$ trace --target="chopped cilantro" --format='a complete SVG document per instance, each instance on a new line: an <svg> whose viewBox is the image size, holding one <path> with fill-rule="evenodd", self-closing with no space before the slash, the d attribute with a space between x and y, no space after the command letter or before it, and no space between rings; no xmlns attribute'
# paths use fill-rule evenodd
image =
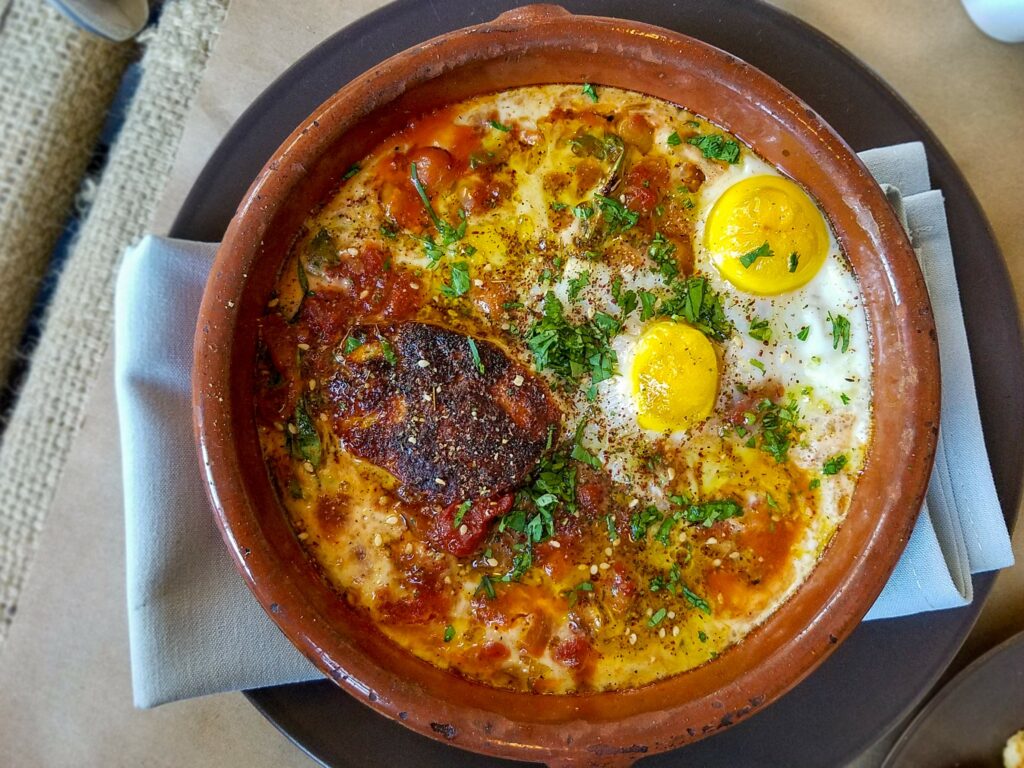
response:
<svg viewBox="0 0 1024 768"><path fill-rule="evenodd" d="M593 85L589 83L585 83L582 88L582 93L596 103L599 99L598 95Z"/></svg>
<svg viewBox="0 0 1024 768"><path fill-rule="evenodd" d="M755 319L751 324L749 330L749 336L755 339L766 343L770 341L772 337L772 332L767 319Z"/></svg>
<svg viewBox="0 0 1024 768"><path fill-rule="evenodd" d="M841 401L844 405L848 405L851 401L849 396L845 393L841 393L840 396Z"/></svg>
<svg viewBox="0 0 1024 768"><path fill-rule="evenodd" d="M628 230L636 225L639 219L639 214L633 211L617 200L599 194L594 197L612 233Z"/></svg>
<svg viewBox="0 0 1024 768"><path fill-rule="evenodd" d="M662 301L658 309L658 314L682 319L717 341L727 340L733 329L732 323L725 316L720 295L712 289L705 278L694 276L681 281L675 281L672 286L675 296Z"/></svg>
<svg viewBox="0 0 1024 768"><path fill-rule="evenodd" d="M669 285L677 276L679 272L679 267L675 255L676 246L661 233L656 232L647 252L648 256L655 264L664 282Z"/></svg>
<svg viewBox="0 0 1024 768"><path fill-rule="evenodd" d="M758 402L756 414L752 413L748 423L752 426L759 421L759 441L754 441L753 435L751 439L755 445L781 463L787 459L789 450L802 430L798 423L800 414L796 400L791 398L785 406L766 398Z"/></svg>
<svg viewBox="0 0 1024 768"><path fill-rule="evenodd" d="M449 643L455 638L456 632L452 625L448 625L445 629L444 634L444 642Z"/></svg>
<svg viewBox="0 0 1024 768"><path fill-rule="evenodd" d="M670 146L677 146L681 144L682 140L677 131L673 131L667 138L666 143Z"/></svg>
<svg viewBox="0 0 1024 768"><path fill-rule="evenodd" d="M484 374L485 370L484 365L481 359L477 345L475 341L472 337L467 337L467 341L474 366L479 374Z"/></svg>
<svg viewBox="0 0 1024 768"><path fill-rule="evenodd" d="M343 350L345 356L347 356L364 344L362 340L352 335L347 337Z"/></svg>
<svg viewBox="0 0 1024 768"><path fill-rule="evenodd" d="M641 321L646 321L655 316L655 307L657 299L655 294L641 289L637 294L641 304Z"/></svg>
<svg viewBox="0 0 1024 768"><path fill-rule="evenodd" d="M650 580L649 585L649 591L653 593L661 591L666 591L672 594L678 594L681 577L681 572L678 564L674 564L670 568L669 575L665 577L659 574Z"/></svg>
<svg viewBox="0 0 1024 768"><path fill-rule="evenodd" d="M734 500L725 499L723 500L716 500L690 505L685 509L685 519L691 523L699 523L708 528L718 521L743 516L743 507Z"/></svg>
<svg viewBox="0 0 1024 768"><path fill-rule="evenodd" d="M845 467L848 461L846 454L839 454L828 459L824 464L822 470L822 474L827 475L836 475Z"/></svg>
<svg viewBox="0 0 1024 768"><path fill-rule="evenodd" d="M597 313L593 320L576 325L566 318L561 303L551 290L545 296L543 318L534 322L526 332L524 340L534 356L536 371L549 369L566 381L578 382L585 373L589 372L594 386L616 374L617 357L609 344L611 337L619 328L618 321L603 313Z"/></svg>
<svg viewBox="0 0 1024 768"><path fill-rule="evenodd" d="M437 243L431 235L424 235L417 238L423 246L429 261L428 267L432 268L436 267L448 247L463 238L467 227L467 223L465 211L460 211L460 224L454 227L439 217L434 209L424 186L419 178L415 163L410 163L410 179L440 238Z"/></svg>
<svg viewBox="0 0 1024 768"><path fill-rule="evenodd" d="M648 619L648 627L655 627L662 622L662 621L666 616L668 611L665 607L661 607Z"/></svg>
<svg viewBox="0 0 1024 768"><path fill-rule="evenodd" d="M815 478L810 481L809 486L810 490L814 490L820 487L820 478Z"/></svg>
<svg viewBox="0 0 1024 768"><path fill-rule="evenodd" d="M709 603L704 599L692 591L684 584L682 587L684 597L690 605L706 614L710 615L712 611Z"/></svg>
<svg viewBox="0 0 1024 768"><path fill-rule="evenodd" d="M797 270L799 262L799 256L796 252L792 252L788 258L788 269L790 273L794 273Z"/></svg>
<svg viewBox="0 0 1024 768"><path fill-rule="evenodd" d="M584 287L588 286L591 275L590 271L583 271L576 278L571 278L568 282L568 297L569 301L575 301Z"/></svg>
<svg viewBox="0 0 1024 768"><path fill-rule="evenodd" d="M661 512L653 505L649 505L642 510L632 513L630 520L630 530L631 536L634 541L642 541L646 536L648 528L653 524L662 520L663 516Z"/></svg>
<svg viewBox="0 0 1024 768"><path fill-rule="evenodd" d="M602 465L599 459L588 451L582 444L582 436L586 423L581 421L576 431L570 456L573 459L589 466L595 469L600 469Z"/></svg>
<svg viewBox="0 0 1024 768"><path fill-rule="evenodd" d="M449 298L457 298L466 294L470 289L471 282L468 263L464 261L460 261L452 264L450 272L450 282L442 285L440 290L443 295Z"/></svg>
<svg viewBox="0 0 1024 768"><path fill-rule="evenodd" d="M702 643L707 642L708 637L706 633L702 630L698 631L698 638Z"/></svg>
<svg viewBox="0 0 1024 768"><path fill-rule="evenodd" d="M833 349L838 349L841 343L841 352L845 353L849 349L851 330L851 325L848 319L842 315L837 315L833 316L830 311L828 315L828 320L832 326Z"/></svg>
<svg viewBox="0 0 1024 768"><path fill-rule="evenodd" d="M767 241L760 246L742 255L739 259L744 268L749 269L758 258L769 258L774 256L774 255Z"/></svg>
<svg viewBox="0 0 1024 768"><path fill-rule="evenodd" d="M552 201L548 206L554 211L561 211L566 210L569 206L564 203L556 201Z"/></svg>
<svg viewBox="0 0 1024 768"><path fill-rule="evenodd" d="M593 216L594 210L590 204L586 202L583 202L573 207L573 214L578 218L582 220L588 220Z"/></svg>
<svg viewBox="0 0 1024 768"><path fill-rule="evenodd" d="M614 541L619 538L616 526L615 516L610 513L605 516L605 522L607 529L609 540Z"/></svg>
<svg viewBox="0 0 1024 768"><path fill-rule="evenodd" d="M458 529L462 524L465 515L472 506L472 500L467 499L459 505L454 516L452 525L453 529Z"/></svg>
<svg viewBox="0 0 1024 768"><path fill-rule="evenodd" d="M810 326L803 326L796 335L798 339L802 341L806 341L809 335Z"/></svg>
<svg viewBox="0 0 1024 768"><path fill-rule="evenodd" d="M487 122L492 128L501 132L510 132L511 128L503 124L496 120L492 119Z"/></svg>
<svg viewBox="0 0 1024 768"><path fill-rule="evenodd" d="M293 456L308 462L315 468L319 466L322 456L322 447L321 440L314 423L309 414L305 398L300 398L295 408L294 415L294 424L296 428L296 432L292 438Z"/></svg>
<svg viewBox="0 0 1024 768"><path fill-rule="evenodd" d="M304 263L301 258L297 258L297 278L304 298L307 296L311 295L308 281L308 277Z"/></svg>
<svg viewBox="0 0 1024 768"><path fill-rule="evenodd" d="M728 140L721 134L706 134L687 139L688 143L697 147L702 153L705 158L712 159L734 164L738 162L740 155L740 146L736 141Z"/></svg>
<svg viewBox="0 0 1024 768"><path fill-rule="evenodd" d="M755 358L750 358L748 362L752 366L760 371L763 376L766 372L766 368L764 364L759 360Z"/></svg>

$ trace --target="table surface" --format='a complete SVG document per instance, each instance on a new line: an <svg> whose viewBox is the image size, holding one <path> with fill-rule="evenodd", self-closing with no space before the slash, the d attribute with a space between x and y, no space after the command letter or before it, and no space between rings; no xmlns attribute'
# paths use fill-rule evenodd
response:
<svg viewBox="0 0 1024 768"><path fill-rule="evenodd" d="M11 635L0 654L0 737L10 765L207 766L310 766L310 760L281 736L238 694L223 694L138 712L131 707L124 583L124 540L111 358L109 354L47 523ZM841 5L824 0L781 0L775 4L824 31L872 67L920 113L957 160L986 211L1005 256L1019 302L1024 293L1024 229L1017 221L1024 185L1024 45L1007 46L977 32L955 0L852 0ZM176 166L151 228L164 233L192 183L223 134L257 94L286 67L335 30L383 4L378 0L311 0L286 6L254 0L234 0L186 128ZM1024 584L1024 563L1001 574L978 623L952 668L958 668L1023 627L1024 613L1018 610ZM1013 542L1018 562L1024 562L1024 525L1019 525ZM864 766L880 764L882 745L856 762Z"/></svg>

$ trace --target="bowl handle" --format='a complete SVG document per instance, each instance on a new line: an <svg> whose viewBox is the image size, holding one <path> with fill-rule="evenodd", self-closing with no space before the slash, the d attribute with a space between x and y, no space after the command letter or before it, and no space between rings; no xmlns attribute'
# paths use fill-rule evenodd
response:
<svg viewBox="0 0 1024 768"><path fill-rule="evenodd" d="M501 14L495 19L496 24L503 22L517 25L524 25L572 15L569 11L559 5L542 3L526 5L512 9Z"/></svg>

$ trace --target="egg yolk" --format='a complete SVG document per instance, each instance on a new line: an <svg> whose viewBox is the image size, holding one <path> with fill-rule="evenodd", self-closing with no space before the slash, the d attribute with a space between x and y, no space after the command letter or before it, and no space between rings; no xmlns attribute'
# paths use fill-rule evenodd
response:
<svg viewBox="0 0 1024 768"><path fill-rule="evenodd" d="M728 188L714 204L705 223L704 242L713 262L725 278L742 291L759 295L773 295L795 290L810 281L822 266L828 254L829 240L824 220L813 201L796 183L781 177L762 175L745 179Z"/></svg>
<svg viewBox="0 0 1024 768"><path fill-rule="evenodd" d="M718 387L718 363L714 348L705 335L691 326L673 321L659 321L647 328L637 343L631 373L633 395L637 408L637 421L641 428L663 432L684 431L706 419L712 411Z"/></svg>

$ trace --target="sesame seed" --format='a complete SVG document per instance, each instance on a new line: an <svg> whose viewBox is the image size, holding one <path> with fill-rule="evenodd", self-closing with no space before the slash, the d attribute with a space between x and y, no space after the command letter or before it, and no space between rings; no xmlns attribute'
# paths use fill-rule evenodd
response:
<svg viewBox="0 0 1024 768"><path fill-rule="evenodd" d="M520 374L517 374L513 380L513 385L517 387L521 387L525 381L524 377Z"/></svg>
<svg viewBox="0 0 1024 768"><path fill-rule="evenodd" d="M609 563L605 562L603 562L599 564L599 569L602 570L608 570L610 567Z"/></svg>
<svg viewBox="0 0 1024 768"><path fill-rule="evenodd" d="M632 509L639 505L639 499L635 498L632 498L628 504L628 508Z"/></svg>
<svg viewBox="0 0 1024 768"><path fill-rule="evenodd" d="M276 307L279 303L279 298L275 298L271 300L267 303L268 308L272 308Z"/></svg>
<svg viewBox="0 0 1024 768"><path fill-rule="evenodd" d="M708 545L713 545L711 546L718 544L718 542L717 538L713 537L709 537L706 541L707 546Z"/></svg>
<svg viewBox="0 0 1024 768"><path fill-rule="evenodd" d="M461 524L459 530L459 534L465 536L468 532L468 526L465 524Z"/></svg>
<svg viewBox="0 0 1024 768"><path fill-rule="evenodd" d="M673 611L669 611L667 614L667 618L671 620L675 618L677 614Z"/></svg>
<svg viewBox="0 0 1024 768"><path fill-rule="evenodd" d="M552 548L559 549L561 546L560 542L556 540L550 540L550 545Z"/></svg>
<svg viewBox="0 0 1024 768"><path fill-rule="evenodd" d="M450 585L452 582L451 578L449 575L445 575L443 581L446 585Z"/></svg>
<svg viewBox="0 0 1024 768"><path fill-rule="evenodd" d="M308 385L310 390L312 391L316 389L317 385L317 380L315 379L310 379Z"/></svg>
<svg viewBox="0 0 1024 768"><path fill-rule="evenodd" d="M364 289L359 295L359 299L364 299L368 297L370 293L370 289Z"/></svg>
<svg viewBox="0 0 1024 768"><path fill-rule="evenodd" d="M772 522L780 522L781 518L777 515L772 515L771 518Z"/></svg>
<svg viewBox="0 0 1024 768"><path fill-rule="evenodd" d="M597 564L592 564L594 565L591 565L589 570L590 570L591 575L597 575L598 571L599 570Z"/></svg>
<svg viewBox="0 0 1024 768"><path fill-rule="evenodd" d="M612 556L613 552L611 548L612 547L606 547L604 551L605 556L610 557Z"/></svg>
<svg viewBox="0 0 1024 768"><path fill-rule="evenodd" d="M664 638L666 635L666 631L664 627L661 627L658 632L658 634L660 638Z"/></svg>
<svg viewBox="0 0 1024 768"><path fill-rule="evenodd" d="M297 427L294 424L290 423L287 426L288 432L293 435L297 435L298 431Z"/></svg>
<svg viewBox="0 0 1024 768"><path fill-rule="evenodd" d="M630 633L629 637L629 641L630 645L635 645L637 640L637 635L634 633Z"/></svg>
<svg viewBox="0 0 1024 768"><path fill-rule="evenodd" d="M487 564L491 567L496 567L498 564L498 560L492 557L487 559Z"/></svg>
<svg viewBox="0 0 1024 768"><path fill-rule="evenodd" d="M474 278L473 283L476 287L482 287L484 283L481 279L475 279Z"/></svg>
<svg viewBox="0 0 1024 768"><path fill-rule="evenodd" d="M387 496L383 495L379 496L377 501L379 505L385 505L387 504L389 500ZM364 519L366 519L365 516Z"/></svg>
<svg viewBox="0 0 1024 768"><path fill-rule="evenodd" d="M712 561L712 565L717 568L721 566L722 562L721 558L716 558Z"/></svg>
<svg viewBox="0 0 1024 768"><path fill-rule="evenodd" d="M307 343L301 343L297 344L298 349L305 351L307 351L310 349L310 345Z"/></svg>
<svg viewBox="0 0 1024 768"><path fill-rule="evenodd" d="M736 551L733 552L729 554L729 559L735 560L740 558L740 552Z"/></svg>
<svg viewBox="0 0 1024 768"><path fill-rule="evenodd" d="M649 617L653 615L653 611L654 612L652 608L648 608L646 611L646 615Z"/></svg>
<svg viewBox="0 0 1024 768"><path fill-rule="evenodd" d="M674 468L670 467L669 467L666 474L668 479L671 480L675 478L676 472Z"/></svg>
<svg viewBox="0 0 1024 768"><path fill-rule="evenodd" d="M413 544L409 541L404 548L405 554L412 554L413 550Z"/></svg>
<svg viewBox="0 0 1024 768"><path fill-rule="evenodd" d="M621 543L621 539L617 538L613 540L612 545L614 547L619 547Z"/></svg>
<svg viewBox="0 0 1024 768"><path fill-rule="evenodd" d="M676 637L680 634L680 627L677 625L672 627L672 634L675 638Z"/></svg>
<svg viewBox="0 0 1024 768"><path fill-rule="evenodd" d="M429 367L430 363L425 359L421 359L417 361L417 366L421 368L424 368Z"/></svg>
<svg viewBox="0 0 1024 768"><path fill-rule="evenodd" d="M306 471L312 474L314 472L314 468L312 464L308 461L306 461L303 465Z"/></svg>
<svg viewBox="0 0 1024 768"><path fill-rule="evenodd" d="M298 534L298 539L303 541L309 538L309 534L307 532L303 531Z"/></svg>
<svg viewBox="0 0 1024 768"><path fill-rule="evenodd" d="M435 482L437 485L444 486L446 485L446 482L441 478L435 478Z"/></svg>
<svg viewBox="0 0 1024 768"><path fill-rule="evenodd" d="M227 304L228 308L232 308L235 306L234 301L228 301Z"/></svg>
<svg viewBox="0 0 1024 768"><path fill-rule="evenodd" d="M685 532L681 532L678 537L679 542L684 542L688 539Z"/></svg>
<svg viewBox="0 0 1024 768"><path fill-rule="evenodd" d="M398 517L394 515L393 515L386 517L385 521L387 524L392 525L396 524L398 521Z"/></svg>
<svg viewBox="0 0 1024 768"><path fill-rule="evenodd" d="M382 545L383 541L382 536L378 533L373 536L373 542L374 546L379 547Z"/></svg>
<svg viewBox="0 0 1024 768"><path fill-rule="evenodd" d="M764 561L764 558L760 556L758 558L758 562L761 563L765 562Z"/></svg>
<svg viewBox="0 0 1024 768"><path fill-rule="evenodd" d="M411 444L416 444L416 439L414 436L410 436L407 438L407 442Z"/></svg>
<svg viewBox="0 0 1024 768"><path fill-rule="evenodd" d="M319 416L320 420L324 422L328 422L328 417L326 412L321 412Z"/></svg>
<svg viewBox="0 0 1024 768"><path fill-rule="evenodd" d="M280 431L284 431L285 428L282 422L278 421L275 421L273 426L276 430Z"/></svg>

